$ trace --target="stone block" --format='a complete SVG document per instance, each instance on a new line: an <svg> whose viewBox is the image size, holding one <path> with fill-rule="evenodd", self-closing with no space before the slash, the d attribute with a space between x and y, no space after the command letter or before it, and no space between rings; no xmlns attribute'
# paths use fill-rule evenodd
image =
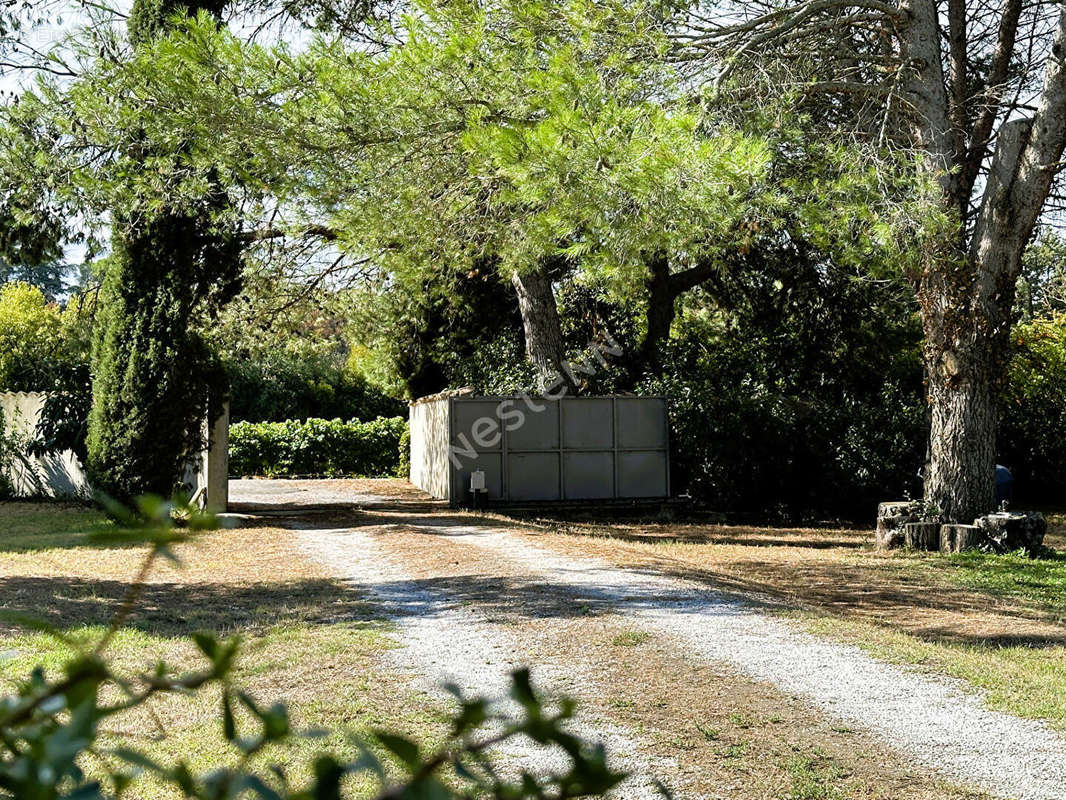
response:
<svg viewBox="0 0 1066 800"><path fill-rule="evenodd" d="M979 548L984 539L981 529L975 525L943 524L940 529L940 551L946 553L957 553L967 550Z"/></svg>
<svg viewBox="0 0 1066 800"><path fill-rule="evenodd" d="M1031 554L1039 552L1042 548L1047 529L1046 519L1039 512L997 512L976 519L973 524L980 529L982 541L980 545L981 549L996 553L1007 553L1021 549Z"/></svg>
<svg viewBox="0 0 1066 800"><path fill-rule="evenodd" d="M909 549L927 551L936 551L940 549L940 534L941 524L937 522L910 522L903 525L904 539L904 546Z"/></svg>
<svg viewBox="0 0 1066 800"><path fill-rule="evenodd" d="M903 526L919 520L921 513L921 503L917 501L895 501L878 504L876 539L878 549L894 549L904 546L904 535Z"/></svg>

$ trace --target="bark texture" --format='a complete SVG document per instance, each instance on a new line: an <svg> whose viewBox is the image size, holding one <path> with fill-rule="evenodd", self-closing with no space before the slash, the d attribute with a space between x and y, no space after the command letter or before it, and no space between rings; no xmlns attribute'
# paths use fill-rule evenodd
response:
<svg viewBox="0 0 1066 800"><path fill-rule="evenodd" d="M546 268L540 266L527 272L514 271L510 279L516 292L523 325L527 356L536 368L539 390L573 394L576 389L565 355L565 344L561 329L557 305L550 276Z"/></svg>
<svg viewBox="0 0 1066 800"><path fill-rule="evenodd" d="M648 275L646 283L648 302L646 313L646 332L639 351L631 362L630 374L636 380L644 370L659 375L662 367L662 345L668 340L676 311L676 301L683 294L713 278L721 267L712 261L703 262L678 272L671 272L666 254L657 254L648 260Z"/></svg>
<svg viewBox="0 0 1066 800"><path fill-rule="evenodd" d="M959 0L951 2L948 41L952 80L949 94L942 62L938 10L936 0L908 0L900 6L908 14L902 37L909 65L908 90L914 106L914 135L927 155L948 203L960 215L960 236L929 257L917 285L925 338L924 357L931 414L930 459L926 472L926 499L938 507L944 521L968 523L994 507L994 473L999 392L1006 376L1008 340L1021 259L1045 203L1066 143L1066 70L1062 61L1066 42L1066 9L1062 9L1038 105L1030 117L1001 123L988 169L987 183L976 214L971 213L971 194L993 127L983 107L971 121L959 75L965 68L965 5ZM1018 4L1012 0L1004 6L1001 30L989 80L1001 81L1016 33ZM999 86L989 84L985 98L999 102Z"/></svg>

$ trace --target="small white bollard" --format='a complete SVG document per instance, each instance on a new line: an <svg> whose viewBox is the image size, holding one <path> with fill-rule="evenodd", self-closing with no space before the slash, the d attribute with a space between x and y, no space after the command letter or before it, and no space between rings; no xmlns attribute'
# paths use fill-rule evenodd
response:
<svg viewBox="0 0 1066 800"><path fill-rule="evenodd" d="M470 490L473 508L477 511L487 494L485 482L485 474L483 470L478 469L473 471L470 476Z"/></svg>

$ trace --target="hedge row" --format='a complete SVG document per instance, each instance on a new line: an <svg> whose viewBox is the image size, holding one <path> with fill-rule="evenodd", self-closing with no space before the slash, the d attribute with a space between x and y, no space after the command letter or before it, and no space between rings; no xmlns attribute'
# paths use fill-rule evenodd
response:
<svg viewBox="0 0 1066 800"><path fill-rule="evenodd" d="M253 423L245 422L236 423L230 429L229 450L231 475L255 475L273 477L382 477L399 475L406 470L408 463L408 422L401 417L375 419L369 422L316 419Z"/></svg>

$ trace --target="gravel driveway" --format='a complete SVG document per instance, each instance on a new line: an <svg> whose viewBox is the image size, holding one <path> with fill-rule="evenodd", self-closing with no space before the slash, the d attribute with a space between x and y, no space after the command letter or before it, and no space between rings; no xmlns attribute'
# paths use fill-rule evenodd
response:
<svg viewBox="0 0 1066 800"><path fill-rule="evenodd" d="M339 576L364 588L398 621L402 646L394 653L395 663L429 686L453 679L472 691L494 691L516 663L533 663L542 684L554 691L602 699L603 692L595 687L598 671L551 659L533 640L538 617L611 615L682 650L686 659L727 669L800 698L835 725L856 729L928 774L996 797L1045 800L1066 798L1066 740L1043 724L985 709L979 695L957 683L877 661L854 647L823 641L774 618L745 600L709 591L707 587L652 572L620 569L595 560L556 553L522 530L447 513L421 513L388 497L374 497L370 486L364 500L385 511L341 528L294 522L301 547ZM682 796L709 796L678 777L675 764L642 749L641 739L594 715L584 721L585 732L605 741L616 758L636 775L618 796L637 798L651 796L654 779L673 784ZM332 499L337 487L321 486L321 493L307 486L308 498ZM519 598L509 605L500 599L509 591ZM497 625L509 617L533 623Z"/></svg>

